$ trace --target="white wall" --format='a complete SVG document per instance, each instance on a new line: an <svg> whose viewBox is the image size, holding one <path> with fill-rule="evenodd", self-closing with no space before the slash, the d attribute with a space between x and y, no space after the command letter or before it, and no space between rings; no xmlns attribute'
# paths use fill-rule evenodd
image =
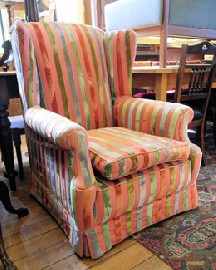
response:
<svg viewBox="0 0 216 270"><path fill-rule="evenodd" d="M65 22L80 23L84 23L84 13L83 0L55 0L56 2L56 8L57 20L60 21Z"/></svg>

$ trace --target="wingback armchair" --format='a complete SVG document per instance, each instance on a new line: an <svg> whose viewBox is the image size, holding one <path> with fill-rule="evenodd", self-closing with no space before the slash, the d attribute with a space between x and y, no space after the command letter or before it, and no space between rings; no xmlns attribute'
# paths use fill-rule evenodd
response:
<svg viewBox="0 0 216 270"><path fill-rule="evenodd" d="M114 31L105 33L101 30L92 26L61 23L29 23L17 22L13 25L11 37L15 58L15 63L25 115L26 134L29 152L31 173L30 178L30 193L51 213L68 237L73 248L78 255L97 258L130 235L148 226L181 212L195 208L197 204L196 178L200 167L201 155L200 149L191 143L187 135L187 126L193 116L193 111L187 106L151 100L131 98L132 70L136 44L136 36L133 30Z"/></svg>

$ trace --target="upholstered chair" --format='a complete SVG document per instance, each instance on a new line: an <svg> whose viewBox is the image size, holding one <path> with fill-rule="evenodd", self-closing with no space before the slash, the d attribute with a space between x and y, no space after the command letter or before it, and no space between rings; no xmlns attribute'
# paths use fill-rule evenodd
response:
<svg viewBox="0 0 216 270"><path fill-rule="evenodd" d="M133 30L114 31L105 33L100 29L85 25L58 23L29 23L17 22L13 25L11 37L15 58L15 63L25 115L25 128L29 152L31 173L30 178L30 192L50 213L63 229L76 253L80 256L100 257L113 246L132 234L169 217L197 207L197 196L196 179L200 167L201 155L200 148L191 143L187 135L187 127L193 116L193 112L188 106L157 101L133 98L131 94L132 78L132 68L136 47L136 36Z"/></svg>

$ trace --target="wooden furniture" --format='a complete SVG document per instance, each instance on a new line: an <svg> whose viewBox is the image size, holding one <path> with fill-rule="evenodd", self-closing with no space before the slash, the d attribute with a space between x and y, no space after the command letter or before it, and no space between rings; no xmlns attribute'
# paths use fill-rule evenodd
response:
<svg viewBox="0 0 216 270"><path fill-rule="evenodd" d="M208 106L206 114L206 121L212 122L213 124L213 129L214 139L215 149L216 147L216 95L215 91L212 91ZM213 90L215 90L214 88Z"/></svg>
<svg viewBox="0 0 216 270"><path fill-rule="evenodd" d="M10 122L8 118L8 112L7 112L9 104L9 99L13 94L14 96L13 90L15 91L15 95L19 96L18 89L10 89L8 86L8 81L13 77L17 78L16 77L16 72L14 71L10 71L6 72L0 72L0 138L1 150L4 158L4 162L6 170L9 180L10 189L12 190L16 190L16 186L15 179L16 173L14 170L14 156L13 149L12 136L10 130Z"/></svg>
<svg viewBox="0 0 216 270"><path fill-rule="evenodd" d="M4 242L2 234L1 225L0 223L0 258L3 264L5 270L16 270L17 268L11 260L10 260L8 255L4 247Z"/></svg>
<svg viewBox="0 0 216 270"><path fill-rule="evenodd" d="M154 14L150 13L153 10L149 6L154 4L149 1L129 0L120 1L110 4L110 12L105 6L106 28L108 30L126 28L130 27L131 22L131 28L135 30L139 37L158 36L160 37L160 67L166 67L167 49L167 37L170 36L207 39L216 40L216 20L214 14L216 7L216 1L214 0L205 1L201 0L165 0L157 1L157 6L153 8ZM141 19L137 21L140 23L134 26L134 20L137 20L137 17L142 5L145 5L145 10L149 8L149 12L145 15L141 14ZM147 23L151 23L151 16L155 16L158 12L158 17L155 23L149 24ZM126 12L131 15L130 20L126 20L124 17ZM150 22L146 22L148 14L150 14L149 18ZM124 14L120 14L120 10L124 10ZM112 29L109 28L109 24L112 24ZM118 13L121 16L116 16ZM116 29L114 26L116 23ZM128 14L127 18L129 18Z"/></svg>
<svg viewBox="0 0 216 270"><path fill-rule="evenodd" d="M178 70L178 66L171 66L166 68L162 68L153 66L149 67L133 67L132 81L132 85L134 89L149 88L155 91L156 93L156 98L157 100L166 101L166 92L168 89L172 89L175 87L176 77Z"/></svg>
<svg viewBox="0 0 216 270"><path fill-rule="evenodd" d="M16 80L16 72L12 71L12 72L7 71L7 63L5 63L10 55L8 49L0 61L0 66L5 66L5 71L0 72L0 143L0 147L4 157L4 162L11 190L16 190L16 184L15 179L16 173L14 170L14 159L12 138L10 130L10 122L8 118L8 114L9 98L12 96L19 97L18 87L8 87L11 82L11 78ZM12 205L10 200L8 188L3 181L0 181L0 200L3 204L6 210L13 214L17 214L19 218L28 215L29 213L28 209L24 208L20 208L16 210ZM5 270L16 270L17 268L9 258L5 250L1 227L0 223L0 258L3 264ZM16 5L17 4L20 8L20 3L9 1L0 1L0 8L4 8L7 4L9 19L9 25L13 24L12 23L12 16L10 8L11 4ZM21 134L17 134L17 129L14 134L17 146L20 142L19 139ZM27 18L32 18L33 14L29 15L28 12L31 10L36 10L34 8L26 9L26 14ZM18 155L18 159L20 162L20 153ZM26 0L25 4L30 1ZM35 5L36 4L35 0L33 1ZM7 44L9 47L9 40ZM33 17L36 18L36 15ZM21 170L21 168L18 169Z"/></svg>
<svg viewBox="0 0 216 270"><path fill-rule="evenodd" d="M10 189L12 190L16 190L16 186L15 179L16 173L14 170L14 159L12 139L11 130L13 135L16 150L19 164L19 170L20 178L23 179L24 177L24 173L20 148L21 141L19 136L24 133L24 126L17 125L17 119L11 119L12 123L12 129L9 129L11 125L8 116L9 99L13 97L19 97L18 84L17 86L16 71L9 72L7 71L9 62L8 60L11 54L11 46L9 40L4 43L4 54L0 62L0 66L3 66L3 72L0 72L0 125L1 129L0 134L1 142L1 147L2 153L4 157L4 161L7 175L9 179ZM7 7L9 12L9 25L13 24L12 23L12 16L10 7L21 8L25 8L26 21L39 21L38 10L36 0L25 0L24 2L8 1L0 1L0 8L4 8ZM13 80L14 84L11 82Z"/></svg>
<svg viewBox="0 0 216 270"><path fill-rule="evenodd" d="M156 92L156 98L157 100L166 101L166 91L169 90L175 89L176 85L176 79L178 71L178 66L174 65L176 66L170 66L165 68L161 68L157 66L139 66L133 67L132 81L132 85L133 89L137 89L138 92L141 92L143 88L144 89L151 89ZM185 81L186 81L190 74L189 75L189 70L186 70L187 75L185 75L184 80ZM215 87L215 83L213 83L214 88Z"/></svg>
<svg viewBox="0 0 216 270"><path fill-rule="evenodd" d="M16 76L11 76L7 81L7 86L10 96L9 95L10 101L12 104L20 106L17 109L16 113L14 113L8 117L11 125L10 124L10 129L15 148L18 161L19 169L19 178L23 180L24 178L24 172L22 160L21 149L21 135L25 134L24 129L24 122L23 113L19 108L21 105L21 103L13 102L12 103L12 99L20 97L19 96L18 89L18 85L17 81ZM4 54L1 60L0 61L0 66L4 65L3 66L3 69L6 73L9 67L7 66L10 65L10 61L13 57L12 55L12 51L10 41L6 41L4 44ZM19 114L20 112L21 111L21 114Z"/></svg>
<svg viewBox="0 0 216 270"><path fill-rule="evenodd" d="M198 143L201 148L202 152L202 162L204 166L206 164L205 147L205 141L204 139L205 131L206 113L211 93L212 84L216 73L216 46L208 42L204 42L194 45L182 45L180 62L176 82L176 89L174 98L174 102L186 104L193 108L194 112L194 116L193 120L189 124L188 128L196 128L196 135ZM187 55L191 55L189 54L213 55L213 60L209 63L191 64L189 66L186 62ZM190 70L190 77L185 89L185 82L183 81L186 68Z"/></svg>
<svg viewBox="0 0 216 270"><path fill-rule="evenodd" d="M39 21L39 15L38 6L36 0L25 0L24 3L25 3L25 7L26 21L31 22L29 21L35 22Z"/></svg>
<svg viewBox="0 0 216 270"><path fill-rule="evenodd" d="M9 213L16 214L19 216L17 217L22 217L28 215L29 213L28 209L24 208L14 209L14 208L11 203L8 189L6 185L3 181L0 181L0 200L3 204L5 208ZM2 233L1 226L1 222L0 224L0 258L3 264L5 270L16 270L17 268L9 258L4 247L4 243Z"/></svg>

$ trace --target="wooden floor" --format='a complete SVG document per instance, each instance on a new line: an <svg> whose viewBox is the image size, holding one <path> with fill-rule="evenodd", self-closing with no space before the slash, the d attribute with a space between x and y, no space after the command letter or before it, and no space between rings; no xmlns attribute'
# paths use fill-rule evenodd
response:
<svg viewBox="0 0 216 270"><path fill-rule="evenodd" d="M14 208L26 206L30 212L29 216L18 219L17 216L7 213L0 202L0 217L5 245L10 258L15 264L19 270L40 270L44 269L61 270L67 269L74 270L84 270L88 269L97 270L127 270L131 269L136 270L167 270L171 268L131 237L125 240L120 244L116 245L113 249L97 260L92 260L88 258L81 259L74 253L63 232L52 218L33 198L28 195L28 178L23 182L17 178L17 191L11 193L11 198ZM25 170L28 174L28 159L25 154L27 151L24 138L23 136L23 141L22 148ZM4 170L2 161L0 163L0 180L4 179L8 185L7 179L3 177ZM0 270L4 269L0 260Z"/></svg>

